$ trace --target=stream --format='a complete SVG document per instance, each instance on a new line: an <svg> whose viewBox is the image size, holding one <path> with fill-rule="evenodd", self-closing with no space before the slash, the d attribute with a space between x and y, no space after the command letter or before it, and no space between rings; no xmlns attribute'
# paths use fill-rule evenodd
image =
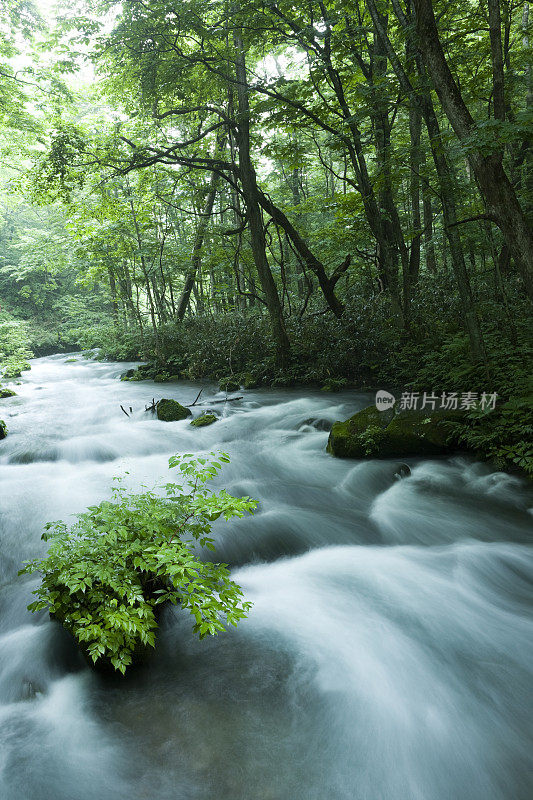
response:
<svg viewBox="0 0 533 800"><path fill-rule="evenodd" d="M307 389L245 391L243 400L213 406L224 416L211 427L194 428L186 421L165 424L143 411L146 404L163 396L191 404L203 385L202 399L225 397L210 383L119 382L119 375L134 364L98 363L74 354L35 359L16 390L19 396L0 402L9 434L0 447L0 800L530 800L533 796L533 744L532 491L523 481L462 456L432 460L407 460L412 474L400 478L401 461L341 461L325 453L329 425L372 403L373 396L353 391L333 394ZM227 562L253 605L249 618L230 632L198 641L192 634L191 616L174 607L165 610L151 662L122 678L99 675L85 666L69 636L43 612L32 615L26 609L38 578L16 577L23 561L46 551L40 538L45 522L66 518L109 496L113 476L128 472L127 485L136 489L169 478L168 459L173 453L224 450L231 456L216 485L260 501L255 516L214 525L218 559Z"/></svg>

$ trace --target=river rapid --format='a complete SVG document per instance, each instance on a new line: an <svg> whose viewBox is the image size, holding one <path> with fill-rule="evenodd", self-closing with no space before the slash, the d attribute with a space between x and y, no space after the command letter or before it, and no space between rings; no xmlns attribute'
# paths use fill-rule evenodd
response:
<svg viewBox="0 0 533 800"><path fill-rule="evenodd" d="M525 482L462 457L438 460L410 460L411 476L400 478L399 461L338 461L325 453L328 425L373 402L370 396L353 392L330 394L309 390L248 390L241 401L214 406L224 417L210 427L195 429L186 422L163 423L143 412L145 404L164 395L191 404L202 385L121 382L116 378L131 365L91 362L78 355L75 363L60 355L35 360L17 388L18 396L0 403L10 434L0 445L0 794L1 800L530 800L533 796L532 694L533 650L531 529L533 498ZM254 608L238 629L200 642L192 635L190 615L172 607L165 611L152 661L123 678L103 677L84 666L69 636L45 614L31 615L26 609L38 580L16 576L22 562L45 551L40 537L46 521L63 519L108 496L113 476L127 472L130 487L168 478L167 460L173 453L208 451L221 447L232 457L217 484L260 501L256 515L230 523L216 523L217 558L228 562ZM220 399L215 387L205 383L203 397ZM126 418L119 404L134 411Z"/></svg>

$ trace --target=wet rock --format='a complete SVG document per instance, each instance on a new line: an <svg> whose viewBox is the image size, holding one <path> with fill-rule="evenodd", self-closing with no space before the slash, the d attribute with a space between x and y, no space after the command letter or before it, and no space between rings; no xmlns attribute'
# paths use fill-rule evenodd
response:
<svg viewBox="0 0 533 800"><path fill-rule="evenodd" d="M7 435L8 431L6 424L3 420L0 420L0 440L4 439Z"/></svg>
<svg viewBox="0 0 533 800"><path fill-rule="evenodd" d="M156 407L158 419L162 421L178 421L193 415L189 408L183 406L178 402L172 399L162 398L164 399L159 400Z"/></svg>
<svg viewBox="0 0 533 800"><path fill-rule="evenodd" d="M302 423L300 427L306 426L310 426L314 428L318 431L330 431L332 427L332 422L326 419L314 418L309 418Z"/></svg>
<svg viewBox="0 0 533 800"><path fill-rule="evenodd" d="M129 380L135 375L136 370L132 368L121 374L120 379L120 380L124 381Z"/></svg>
<svg viewBox="0 0 533 800"><path fill-rule="evenodd" d="M386 458L408 456L438 455L450 452L454 448L450 441L450 431L447 423L458 418L460 412L432 411L400 411L396 412L392 409L380 413L375 406L370 406L357 413L344 422L335 422L332 427L327 447L328 453L343 458Z"/></svg>
<svg viewBox="0 0 533 800"><path fill-rule="evenodd" d="M11 397L16 396L16 392L12 390L5 388L0 388L0 399L5 399Z"/></svg>
<svg viewBox="0 0 533 800"><path fill-rule="evenodd" d="M69 358L65 360L65 363L73 363L78 361L78 359L76 358Z"/></svg>
<svg viewBox="0 0 533 800"><path fill-rule="evenodd" d="M191 426L198 427L204 427L212 424L217 421L218 417L215 413L203 413L192 421L190 423Z"/></svg>
<svg viewBox="0 0 533 800"><path fill-rule="evenodd" d="M231 377L227 377L220 380L219 384L219 388L221 391L232 392L240 390L240 385L235 378Z"/></svg>
<svg viewBox="0 0 533 800"><path fill-rule="evenodd" d="M399 464L395 473L395 477L400 480L408 477L411 475L411 471L410 467L406 464Z"/></svg>

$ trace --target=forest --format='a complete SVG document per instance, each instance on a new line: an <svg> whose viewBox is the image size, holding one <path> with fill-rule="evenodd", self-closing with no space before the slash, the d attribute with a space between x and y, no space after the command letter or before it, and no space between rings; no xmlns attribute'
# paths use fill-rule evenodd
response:
<svg viewBox="0 0 533 800"><path fill-rule="evenodd" d="M2 71L0 288L2 327L36 355L98 346L102 357L147 359L156 363L155 374L218 378L247 372L266 385L379 386L497 392L506 405L498 432L465 429L461 434L498 460L533 469L526 429L518 430L530 387L533 268L531 135L533 88L529 3L445 4L418 3L299 4L298 8L273 4L182 3L179 12L165 2L92 3L59 11L54 26L29 4L11 1L3 5Z"/></svg>
<svg viewBox="0 0 533 800"><path fill-rule="evenodd" d="M525 607L533 466L533 4L519 0L0 0L0 496L0 541L7 542L0 584L14 610L1 634L49 636L52 644L11 638L0 652L0 700L50 704L30 718L44 724L57 775L39 783L40 765L20 768L20 734L0 786L8 800L146 800L405 800L526 800L533 789L522 700L531 692ZM178 758L170 707L189 727ZM103 668L83 683L78 655ZM177 615L190 610L192 630ZM319 636L337 666L317 647Z"/></svg>

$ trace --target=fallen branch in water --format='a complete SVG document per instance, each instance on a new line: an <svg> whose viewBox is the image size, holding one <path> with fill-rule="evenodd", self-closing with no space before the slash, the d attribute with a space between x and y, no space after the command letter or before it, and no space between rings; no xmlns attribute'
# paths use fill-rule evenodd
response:
<svg viewBox="0 0 533 800"><path fill-rule="evenodd" d="M205 406L211 406L209 405L234 401L238 400L243 399L243 396L239 396L237 397L227 398L220 400L212 400L197 404L195 403L185 406L186 407L191 407L192 405Z"/></svg>
<svg viewBox="0 0 533 800"><path fill-rule="evenodd" d="M198 394L193 403L189 406L187 407L191 407L196 405L199 398L202 393L203 389L201 389Z"/></svg>
<svg viewBox="0 0 533 800"><path fill-rule="evenodd" d="M120 405L120 407L125 415L129 418L130 416L127 411L126 411L122 405ZM131 408L130 406L130 410L131 412Z"/></svg>

